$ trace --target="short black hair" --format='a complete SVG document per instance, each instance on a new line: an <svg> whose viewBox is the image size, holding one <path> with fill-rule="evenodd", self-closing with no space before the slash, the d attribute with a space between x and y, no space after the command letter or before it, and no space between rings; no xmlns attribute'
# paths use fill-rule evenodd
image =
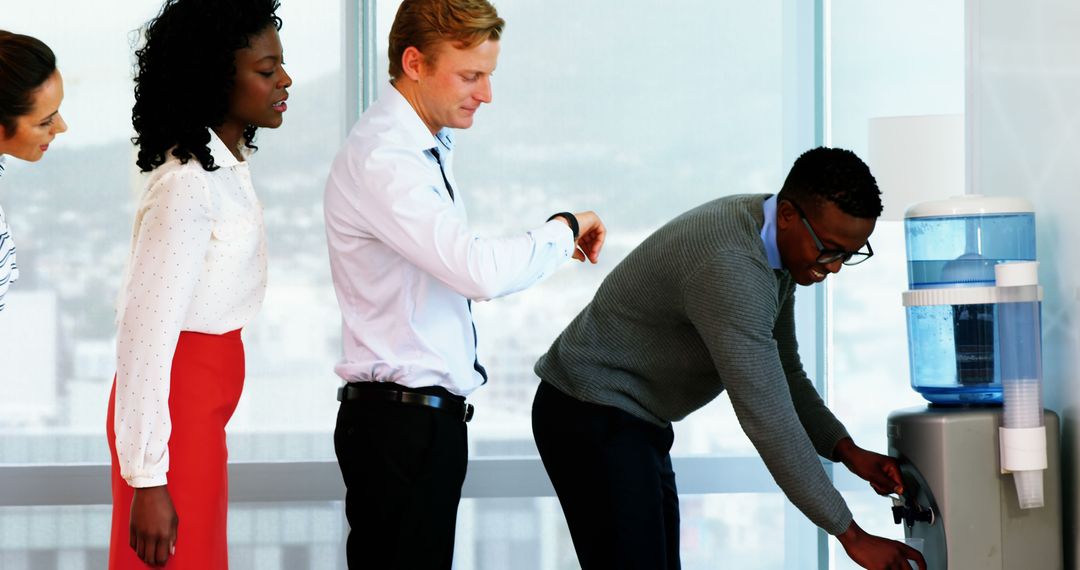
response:
<svg viewBox="0 0 1080 570"><path fill-rule="evenodd" d="M280 30L282 21L276 14L279 0L166 0L160 14L148 23L143 31L144 45L136 51L135 104L131 115L136 135L131 141L139 147L137 164L142 172L149 172L166 161L168 151L185 163L194 156L207 172L217 169L208 147L210 138L207 129L224 123L236 72L235 51L250 46L250 39L271 26ZM246 147L254 149L255 126L248 126L243 134Z"/></svg>
<svg viewBox="0 0 1080 570"><path fill-rule="evenodd" d="M795 161L778 196L782 200L787 199L804 206L818 207L824 201L832 202L848 215L860 218L878 218L883 210L880 190L868 166L852 151L839 148L818 147L805 152Z"/></svg>
<svg viewBox="0 0 1080 570"><path fill-rule="evenodd" d="M56 59L52 50L45 44L36 38L7 31L0 29L0 124L3 128L5 138L13 137L17 128L17 118L30 112L33 108L33 94L56 70Z"/></svg>

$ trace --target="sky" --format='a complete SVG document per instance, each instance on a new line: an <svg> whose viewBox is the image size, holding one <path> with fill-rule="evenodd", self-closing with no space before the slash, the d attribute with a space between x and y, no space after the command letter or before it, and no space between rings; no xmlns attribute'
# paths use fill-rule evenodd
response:
<svg viewBox="0 0 1080 570"><path fill-rule="evenodd" d="M65 79L65 99L61 110L70 127L63 140L65 146L93 145L131 135L130 110L132 105L133 43L139 39L136 30L160 10L161 0L97 0L90 2L71 0L0 0L0 28L37 37L51 46L58 58L58 67ZM342 20L326 16L340 12L340 0L295 0L284 2L278 14L283 18L282 38L288 70L295 83L300 84L341 70L341 30L326 30L325 22ZM74 20L88 25L70 25ZM100 13L109 13L111 17L101 18Z"/></svg>

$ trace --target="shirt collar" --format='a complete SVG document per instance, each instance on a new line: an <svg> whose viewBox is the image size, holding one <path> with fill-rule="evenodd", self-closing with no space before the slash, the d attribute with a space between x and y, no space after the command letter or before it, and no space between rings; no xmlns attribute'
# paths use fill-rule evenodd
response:
<svg viewBox="0 0 1080 570"><path fill-rule="evenodd" d="M5 168L6 156L2 154L0 154L0 177L2 177L4 173Z"/></svg>
<svg viewBox="0 0 1080 570"><path fill-rule="evenodd" d="M230 151L227 146L213 130L208 128L210 136L210 140L207 144L208 148L216 166L227 168L234 167L241 163ZM251 154L252 149L248 148L241 142L240 147L240 153L246 160Z"/></svg>
<svg viewBox="0 0 1080 570"><path fill-rule="evenodd" d="M386 84L380 97L380 102L386 106L386 111L400 128L406 145L417 150L428 150L435 147L438 142L448 151L452 151L454 146L454 138L449 128L443 128L433 136L426 125L409 102L392 84Z"/></svg>
<svg viewBox="0 0 1080 570"><path fill-rule="evenodd" d="M761 230L760 235L764 245L768 261L770 268L778 270L783 269L780 255L777 244L776 237L777 195L772 195L763 202L764 223Z"/></svg>
<svg viewBox="0 0 1080 570"><path fill-rule="evenodd" d="M443 128L433 137L444 147L446 151L453 151L454 147L454 139L451 131L447 128Z"/></svg>

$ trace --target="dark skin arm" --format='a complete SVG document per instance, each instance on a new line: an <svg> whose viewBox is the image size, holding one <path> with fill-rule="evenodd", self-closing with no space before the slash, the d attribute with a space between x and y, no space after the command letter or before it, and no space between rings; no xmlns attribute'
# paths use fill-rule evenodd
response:
<svg viewBox="0 0 1080 570"><path fill-rule="evenodd" d="M129 543L142 561L151 566L158 567L164 566L173 552L176 541L179 520L166 486L162 485L156 487L136 488L131 506L130 517L130 534Z"/></svg>
<svg viewBox="0 0 1080 570"><path fill-rule="evenodd" d="M921 553L906 544L866 533L853 520L848 528L842 533L837 538L851 559L864 568L875 570L909 570L910 566L908 560L916 561L920 570L926 570L926 562ZM858 447L851 438L844 438L834 447L833 458L843 463L852 473L869 482L874 491L882 495L894 492L903 494L903 484L899 464L895 458L875 453Z"/></svg>
<svg viewBox="0 0 1080 570"><path fill-rule="evenodd" d="M859 447L848 437L839 441L835 447L833 453L834 460L841 462L854 474L870 483L871 487L880 495L892 493L902 494L904 489L899 463L895 458L875 453Z"/></svg>
<svg viewBox="0 0 1080 570"><path fill-rule="evenodd" d="M852 521L847 530L840 534L837 538L850 558L861 567L871 570L910 570L909 560L914 560L918 565L919 570L927 570L926 561L920 552L903 543L869 534Z"/></svg>

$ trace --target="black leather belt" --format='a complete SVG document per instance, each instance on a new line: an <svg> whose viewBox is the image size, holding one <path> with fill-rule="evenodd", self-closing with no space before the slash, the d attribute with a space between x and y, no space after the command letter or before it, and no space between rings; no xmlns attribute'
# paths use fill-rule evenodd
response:
<svg viewBox="0 0 1080 570"><path fill-rule="evenodd" d="M338 401L371 401L386 402L434 408L451 414L468 423L474 415L474 405L446 396L432 395L411 390L396 384L390 387L373 382L347 382L344 386L338 389L337 397Z"/></svg>

